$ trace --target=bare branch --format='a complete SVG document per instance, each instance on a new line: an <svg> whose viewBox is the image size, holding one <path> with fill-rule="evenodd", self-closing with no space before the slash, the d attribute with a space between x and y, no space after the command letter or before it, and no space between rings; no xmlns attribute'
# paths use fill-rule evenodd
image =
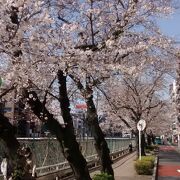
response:
<svg viewBox="0 0 180 180"><path fill-rule="evenodd" d="M54 98L59 101L59 97L55 96L55 95L48 91L47 90L47 94L48 94Z"/></svg>
<svg viewBox="0 0 180 180"><path fill-rule="evenodd" d="M123 4L122 0L118 0L118 4L119 2L124 9L125 9L124 2Z"/></svg>
<svg viewBox="0 0 180 180"><path fill-rule="evenodd" d="M18 85L13 84L10 88L6 90L1 94L0 95L0 99L11 91L15 89L17 86Z"/></svg>
<svg viewBox="0 0 180 180"><path fill-rule="evenodd" d="M74 77L72 74L68 74L70 78L74 81L78 88L82 93L84 96L85 88L84 87L78 78Z"/></svg>
<svg viewBox="0 0 180 180"><path fill-rule="evenodd" d="M60 13L58 16L58 19L66 23L67 24L72 24L70 22L60 16Z"/></svg>
<svg viewBox="0 0 180 180"><path fill-rule="evenodd" d="M115 114L117 114L118 110L118 109L114 103L110 101L110 99L107 95L101 88L97 87L96 88L100 90L105 97L108 103L112 109ZM121 117L123 116L118 115L118 116L122 121L128 128L131 128L130 124L123 118Z"/></svg>

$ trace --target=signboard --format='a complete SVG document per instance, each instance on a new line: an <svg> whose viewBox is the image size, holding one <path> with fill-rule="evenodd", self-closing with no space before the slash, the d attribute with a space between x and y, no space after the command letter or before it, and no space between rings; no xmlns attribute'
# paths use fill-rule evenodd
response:
<svg viewBox="0 0 180 180"><path fill-rule="evenodd" d="M76 104L75 108L78 109L82 109L83 110L87 109L87 105L85 104Z"/></svg>

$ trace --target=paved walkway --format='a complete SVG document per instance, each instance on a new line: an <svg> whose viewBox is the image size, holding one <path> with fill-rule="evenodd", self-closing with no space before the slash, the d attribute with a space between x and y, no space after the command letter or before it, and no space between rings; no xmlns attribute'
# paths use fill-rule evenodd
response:
<svg viewBox="0 0 180 180"><path fill-rule="evenodd" d="M117 162L113 164L114 173L115 177L115 180L151 180L152 178L152 176L143 176L137 175L137 174L134 168L134 161L136 158L136 152L133 153L129 155L128 155ZM92 175L99 173L98 171L95 172L94 171Z"/></svg>
<svg viewBox="0 0 180 180"><path fill-rule="evenodd" d="M177 150L177 147L168 145L163 145L165 146L160 146L159 157L158 177L158 180L180 180L180 154Z"/></svg>
<svg viewBox="0 0 180 180"><path fill-rule="evenodd" d="M113 167L115 176L115 180L150 180L153 178L150 176L143 176L137 175L137 174L134 167L135 160L137 156L136 157L136 152L132 153L132 154L127 156L114 164Z"/></svg>

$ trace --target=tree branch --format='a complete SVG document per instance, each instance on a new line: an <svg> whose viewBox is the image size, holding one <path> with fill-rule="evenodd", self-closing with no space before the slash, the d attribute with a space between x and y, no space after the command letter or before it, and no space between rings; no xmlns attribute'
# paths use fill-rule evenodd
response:
<svg viewBox="0 0 180 180"><path fill-rule="evenodd" d="M13 84L10 88L6 90L1 94L0 95L0 99L11 91L15 89L17 86L18 85Z"/></svg>
<svg viewBox="0 0 180 180"><path fill-rule="evenodd" d="M117 114L118 110L118 109L114 103L110 101L109 97L107 95L101 88L97 87L96 88L98 89L102 92L106 99L108 103L112 109L115 114ZM123 116L118 115L118 116L122 121L128 128L131 128L130 124L123 118L121 117Z"/></svg>

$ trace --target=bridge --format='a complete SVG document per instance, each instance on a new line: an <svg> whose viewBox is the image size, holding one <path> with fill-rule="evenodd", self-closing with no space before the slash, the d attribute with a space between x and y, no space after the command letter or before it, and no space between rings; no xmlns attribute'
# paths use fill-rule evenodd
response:
<svg viewBox="0 0 180 180"><path fill-rule="evenodd" d="M36 160L37 170L37 175L39 180L64 178L65 180L68 175L68 179L70 179L72 172L70 167L68 163L64 157L63 156L61 152L60 146L56 138L18 138L18 140L22 146L23 145L30 147L35 156ZM77 140L81 147L83 156L85 157L88 163L88 168L92 171L100 167L99 160L96 151L94 147L94 142L93 138L86 137L88 138L81 139L77 139ZM135 139L121 138L106 138L107 143L110 150L112 160L115 161L128 153L128 147L131 142L135 147ZM0 148L0 157L5 150L5 146L0 142L1 143Z"/></svg>

